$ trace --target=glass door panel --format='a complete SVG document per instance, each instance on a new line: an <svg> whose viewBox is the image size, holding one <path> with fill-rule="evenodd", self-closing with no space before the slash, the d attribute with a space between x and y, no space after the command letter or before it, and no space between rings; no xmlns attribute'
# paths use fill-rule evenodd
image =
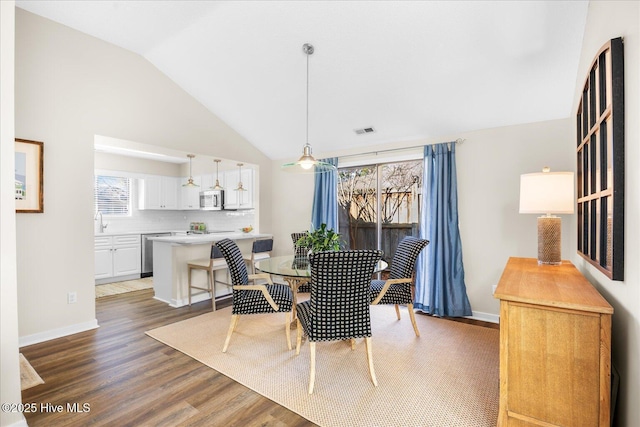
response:
<svg viewBox="0 0 640 427"><path fill-rule="evenodd" d="M422 176L423 162L419 160L344 168L340 168L338 172L339 230L345 244L345 249L382 249L383 259L390 263L400 241L407 235L419 236L419 224L422 189Z"/></svg>

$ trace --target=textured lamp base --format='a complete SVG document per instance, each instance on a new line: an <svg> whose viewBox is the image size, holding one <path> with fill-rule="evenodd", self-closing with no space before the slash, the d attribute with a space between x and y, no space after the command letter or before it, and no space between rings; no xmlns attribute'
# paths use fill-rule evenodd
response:
<svg viewBox="0 0 640 427"><path fill-rule="evenodd" d="M537 218L538 230L538 264L551 265L557 265L561 264L561 218L553 216L545 216Z"/></svg>

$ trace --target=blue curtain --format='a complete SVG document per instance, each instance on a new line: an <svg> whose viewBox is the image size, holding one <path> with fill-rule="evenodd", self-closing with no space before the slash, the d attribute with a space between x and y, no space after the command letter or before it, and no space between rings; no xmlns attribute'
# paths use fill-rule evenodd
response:
<svg viewBox="0 0 640 427"><path fill-rule="evenodd" d="M420 226L420 237L431 241L422 252L418 262L416 277L416 291L414 307L430 314L445 317L459 317L473 315L466 291L460 234L458 225L457 186L455 154L455 142L424 146L423 193Z"/></svg>
<svg viewBox="0 0 640 427"><path fill-rule="evenodd" d="M323 223L327 224L327 229L332 229L337 232L338 230L338 208L337 185L337 171L333 171L315 174L315 186L311 222L313 230L317 229ZM338 161L338 157L323 159L320 160L331 164L337 167Z"/></svg>

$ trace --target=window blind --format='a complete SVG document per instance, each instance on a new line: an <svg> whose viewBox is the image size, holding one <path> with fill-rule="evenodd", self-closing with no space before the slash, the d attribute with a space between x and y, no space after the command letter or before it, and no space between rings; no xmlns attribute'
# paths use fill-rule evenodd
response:
<svg viewBox="0 0 640 427"><path fill-rule="evenodd" d="M94 182L94 201L95 213L100 212L104 215L127 216L130 214L130 204L131 185L129 177L124 177L97 175Z"/></svg>

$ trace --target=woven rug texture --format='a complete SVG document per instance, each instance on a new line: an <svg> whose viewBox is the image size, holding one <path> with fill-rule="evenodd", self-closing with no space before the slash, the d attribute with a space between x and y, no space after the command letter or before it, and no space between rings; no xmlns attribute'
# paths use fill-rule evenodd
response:
<svg viewBox="0 0 640 427"><path fill-rule="evenodd" d="M144 278L133 280L117 282L95 286L95 294L97 298L125 293L135 291L153 288L153 278L151 277Z"/></svg>
<svg viewBox="0 0 640 427"><path fill-rule="evenodd" d="M401 309L402 319L398 322L393 306L372 306L371 310L372 322L372 352L379 387L374 386L369 378L364 341L358 338L354 351L348 342L319 342L316 346L316 376L314 393L308 396L309 366L309 343L304 341L299 356L295 356L295 330L291 330L293 350L287 351L284 327L284 314L265 314L241 316L226 353L221 352L231 317L230 307L146 332L150 336L176 349L321 426L380 426L487 427L496 425L499 399L499 330L416 314L421 337L415 337L406 309Z"/></svg>
<svg viewBox="0 0 640 427"><path fill-rule="evenodd" d="M20 376L21 384L21 390L25 390L40 384L44 384L44 382L32 366L27 360L21 352L19 355Z"/></svg>

